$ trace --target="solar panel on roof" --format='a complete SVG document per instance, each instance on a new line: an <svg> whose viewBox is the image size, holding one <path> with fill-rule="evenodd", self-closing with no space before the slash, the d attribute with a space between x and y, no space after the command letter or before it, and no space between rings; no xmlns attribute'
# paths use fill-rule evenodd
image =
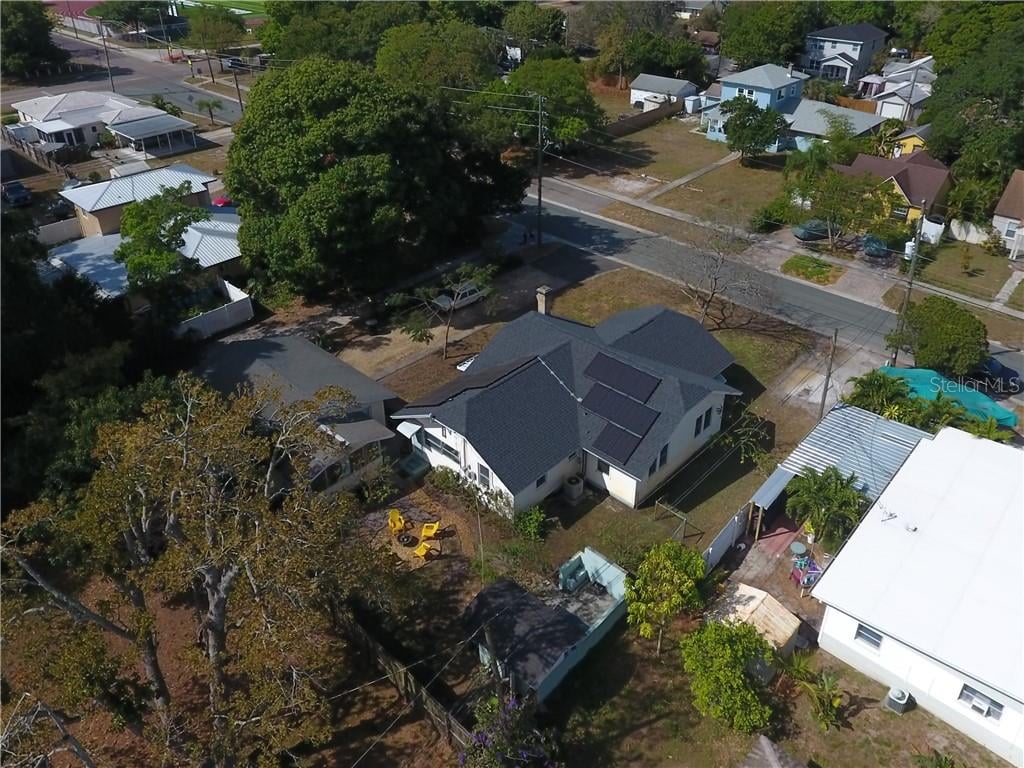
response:
<svg viewBox="0 0 1024 768"><path fill-rule="evenodd" d="M646 402L660 383L660 379L637 369L602 353L598 353L584 371L585 375L599 382L640 402Z"/></svg>
<svg viewBox="0 0 1024 768"><path fill-rule="evenodd" d="M583 407L624 429L641 437L648 431L658 416L658 412L600 384L594 384L582 402Z"/></svg>
<svg viewBox="0 0 1024 768"><path fill-rule="evenodd" d="M641 438L626 431L612 424L607 424L593 443L595 449L606 454L621 464L625 464L640 443Z"/></svg>

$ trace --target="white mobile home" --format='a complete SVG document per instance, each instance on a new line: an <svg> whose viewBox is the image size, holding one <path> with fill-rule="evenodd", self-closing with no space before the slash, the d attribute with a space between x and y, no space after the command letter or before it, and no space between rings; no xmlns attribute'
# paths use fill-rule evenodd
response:
<svg viewBox="0 0 1024 768"><path fill-rule="evenodd" d="M916 703L1016 766L1024 763L1024 472L1024 451L946 427L931 440L921 440L816 585L812 595L827 605L818 642L823 649L881 683L909 693Z"/></svg>

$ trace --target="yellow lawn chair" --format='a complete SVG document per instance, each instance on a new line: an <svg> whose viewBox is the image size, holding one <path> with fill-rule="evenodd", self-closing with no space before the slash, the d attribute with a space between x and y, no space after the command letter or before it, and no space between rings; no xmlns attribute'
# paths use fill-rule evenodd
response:
<svg viewBox="0 0 1024 768"><path fill-rule="evenodd" d="M440 528L440 522L431 522L423 524L421 532L420 540L425 541L429 539L433 539L437 534Z"/></svg>
<svg viewBox="0 0 1024 768"><path fill-rule="evenodd" d="M428 555L435 554L439 554L439 551L434 548L434 542L428 540L424 540L414 549L414 554L424 559L424 560L428 559Z"/></svg>
<svg viewBox="0 0 1024 768"><path fill-rule="evenodd" d="M393 535L397 535L404 532L408 526L403 516L397 508L391 508L388 513L388 525L390 530Z"/></svg>

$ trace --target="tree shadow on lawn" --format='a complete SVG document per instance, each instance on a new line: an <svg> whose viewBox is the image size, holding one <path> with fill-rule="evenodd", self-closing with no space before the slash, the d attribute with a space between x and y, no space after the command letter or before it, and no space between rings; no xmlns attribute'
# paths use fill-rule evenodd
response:
<svg viewBox="0 0 1024 768"><path fill-rule="evenodd" d="M601 175L616 175L624 171L643 170L656 160L658 154L643 141L618 140L599 147L590 147L585 151L569 157L567 161L559 161L555 163L559 175L572 179L579 179L593 175L595 171Z"/></svg>
<svg viewBox="0 0 1024 768"><path fill-rule="evenodd" d="M689 708L678 707L672 685L663 686L649 677L657 674L658 668L644 669L643 665L657 665L655 659L640 658L628 634L630 630L623 620L566 679L553 697L546 702L547 713L541 717L541 725L555 726L563 735L564 755L568 765L600 768L622 764L626 756L616 755L616 748L631 737L668 719L687 719L685 723L675 723L675 727L689 728L693 721ZM678 670L672 666L677 660L673 645L668 642L662 654L666 675L679 679Z"/></svg>

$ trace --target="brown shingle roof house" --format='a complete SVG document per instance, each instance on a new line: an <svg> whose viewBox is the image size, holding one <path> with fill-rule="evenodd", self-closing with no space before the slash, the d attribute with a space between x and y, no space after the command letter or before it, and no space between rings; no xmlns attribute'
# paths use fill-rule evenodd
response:
<svg viewBox="0 0 1024 768"><path fill-rule="evenodd" d="M1019 169L1014 171L1004 191L997 204L994 212L996 216L1004 217L1009 219L1024 220L1024 170Z"/></svg>
<svg viewBox="0 0 1024 768"><path fill-rule="evenodd" d="M925 213L936 203L944 199L950 184L950 172L941 162L933 158L925 151L920 150L911 154L894 159L864 154L858 154L853 163L849 166L836 164L832 167L839 172L848 175L870 174L882 181L892 179L896 187L906 198L911 207L919 208L923 199Z"/></svg>

